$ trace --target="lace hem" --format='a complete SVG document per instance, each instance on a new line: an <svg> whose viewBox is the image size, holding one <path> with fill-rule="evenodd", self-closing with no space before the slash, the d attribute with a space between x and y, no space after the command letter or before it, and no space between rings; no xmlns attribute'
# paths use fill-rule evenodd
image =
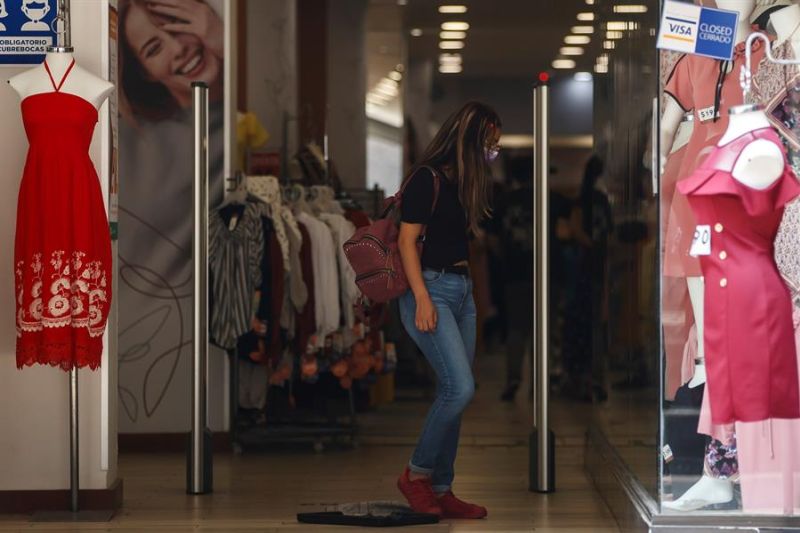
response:
<svg viewBox="0 0 800 533"><path fill-rule="evenodd" d="M63 319L49 319L44 317L39 322L32 322L18 321L17 336L20 337L23 332L28 333L40 332L45 328L53 329L65 327L71 327L77 329L86 329L90 337L99 337L103 335L106 325L105 321L99 324L92 326L88 318L80 319L72 318L68 317Z"/></svg>
<svg viewBox="0 0 800 533"><path fill-rule="evenodd" d="M30 346L17 346L16 355L17 368L20 369L38 364L58 367L65 371L69 371L75 368L88 368L96 371L100 366L102 351L102 346L89 346L82 344L74 344L70 342L48 342Z"/></svg>

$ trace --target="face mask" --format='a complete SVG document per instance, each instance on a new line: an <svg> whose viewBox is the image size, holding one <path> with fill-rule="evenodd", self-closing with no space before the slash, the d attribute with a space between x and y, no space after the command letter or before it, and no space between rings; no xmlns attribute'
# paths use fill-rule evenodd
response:
<svg viewBox="0 0 800 533"><path fill-rule="evenodd" d="M486 151L486 158L487 162L492 163L498 158L500 151L500 146L492 148L487 148Z"/></svg>

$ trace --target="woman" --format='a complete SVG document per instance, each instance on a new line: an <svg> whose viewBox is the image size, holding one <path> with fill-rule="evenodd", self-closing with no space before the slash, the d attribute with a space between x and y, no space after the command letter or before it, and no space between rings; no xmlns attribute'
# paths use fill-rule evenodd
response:
<svg viewBox="0 0 800 533"><path fill-rule="evenodd" d="M143 118L156 121L174 116L179 110L191 107L192 99L191 82L202 81L209 85L211 102L222 99L224 44L224 25L220 17L206 2L198 0L123 0L120 4L121 62L121 85L128 113L139 119Z"/></svg>
<svg viewBox="0 0 800 533"><path fill-rule="evenodd" d="M438 392L411 460L398 481L398 487L415 511L436 514L446 518L484 518L487 513L485 508L458 500L451 491L462 413L474 394L474 382L471 368L476 343L476 312L468 266L468 234L476 232L480 223L488 214L491 185L489 164L498 156L501 122L495 111L482 103L467 104L445 122L410 176L403 196L400 231L398 242L403 264L411 289L399 301L402 322L435 371L438 383ZM421 257L416 246L424 229L425 234ZM438 196L434 193L438 181Z"/></svg>

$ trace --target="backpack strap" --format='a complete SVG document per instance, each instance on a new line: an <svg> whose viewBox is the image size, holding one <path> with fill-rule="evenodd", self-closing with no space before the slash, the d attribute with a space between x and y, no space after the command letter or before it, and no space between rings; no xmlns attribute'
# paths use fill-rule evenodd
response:
<svg viewBox="0 0 800 533"><path fill-rule="evenodd" d="M427 165L419 168L427 168L431 171L433 178L434 192L434 196L431 211L431 216L432 216L438 204L441 186L439 173L432 167L428 166ZM420 236L422 241L424 242L427 228L426 224L422 229Z"/></svg>
<svg viewBox="0 0 800 533"><path fill-rule="evenodd" d="M409 185L417 171L423 168L427 168L431 173L433 177L434 187L434 197L431 210L431 214L434 212L437 205L440 193L440 175L433 167L426 165L417 168L414 173L405 180L396 194L388 199L389 200L378 219L385 219L398 205L402 204L402 198L408 185ZM422 235L424 235L424 227L423 231Z"/></svg>

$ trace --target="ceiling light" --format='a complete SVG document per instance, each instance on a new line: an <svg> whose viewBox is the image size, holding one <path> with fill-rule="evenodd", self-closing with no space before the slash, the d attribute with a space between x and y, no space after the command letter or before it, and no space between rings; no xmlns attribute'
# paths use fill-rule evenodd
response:
<svg viewBox="0 0 800 533"><path fill-rule="evenodd" d="M635 13L647 13L649 8L645 5L615 5L613 8L614 13L628 13L626 14Z"/></svg>
<svg viewBox="0 0 800 533"><path fill-rule="evenodd" d="M608 54L603 54L599 56L598 57L596 63L604 65L608 65L609 59L609 58Z"/></svg>
<svg viewBox="0 0 800 533"><path fill-rule="evenodd" d="M621 39L624 37L624 33L620 31L610 31L606 32L606 39L613 40Z"/></svg>
<svg viewBox="0 0 800 533"><path fill-rule="evenodd" d="M467 37L467 33L462 31L442 31L439 35L440 39L444 40L449 39L464 39Z"/></svg>
<svg viewBox="0 0 800 533"><path fill-rule="evenodd" d="M387 100L380 98L373 94L369 94L366 99L368 103L381 106L385 105L389 102Z"/></svg>
<svg viewBox="0 0 800 533"><path fill-rule="evenodd" d="M399 86L398 82L392 79L388 78L383 78L378 84L378 86L383 86L392 89L397 89Z"/></svg>
<svg viewBox="0 0 800 533"><path fill-rule="evenodd" d="M438 7L439 13L456 14L462 14L467 12L467 6L463 5L443 5Z"/></svg>
<svg viewBox="0 0 800 533"><path fill-rule="evenodd" d="M564 38L565 44L574 45L583 45L591 43L591 38L586 35L569 35Z"/></svg>
<svg viewBox="0 0 800 533"><path fill-rule="evenodd" d="M397 89L379 85L372 89L374 93L387 97L391 98L395 97L399 94Z"/></svg>
<svg viewBox="0 0 800 533"><path fill-rule="evenodd" d="M574 79L577 81L582 82L591 82L593 79L592 74L588 72L579 72L574 75Z"/></svg>
<svg viewBox="0 0 800 533"><path fill-rule="evenodd" d="M439 55L439 59L441 64L461 64L462 60L461 54L455 53L444 53Z"/></svg>
<svg viewBox="0 0 800 533"><path fill-rule="evenodd" d="M571 33L576 34L590 34L594 33L594 28L595 27L591 26L581 25L583 26L575 26L571 28Z"/></svg>
<svg viewBox="0 0 800 533"><path fill-rule="evenodd" d="M576 64L574 60L568 59L557 59L552 62L552 67L556 69L570 69L575 68Z"/></svg>
<svg viewBox="0 0 800 533"><path fill-rule="evenodd" d="M600 74L604 74L608 72L608 66L606 65L597 64L594 68L594 72Z"/></svg>
<svg viewBox="0 0 800 533"><path fill-rule="evenodd" d="M603 42L603 48L607 50L611 50L615 49L615 41L611 40L607 40Z"/></svg>
<svg viewBox="0 0 800 533"><path fill-rule="evenodd" d="M440 49L453 50L458 50L463 49L465 45L463 41L442 41L438 44Z"/></svg>
<svg viewBox="0 0 800 533"><path fill-rule="evenodd" d="M470 27L467 22L456 21L456 22L450 21L452 22L445 22L441 24L441 29L445 31L467 31Z"/></svg>
<svg viewBox="0 0 800 533"><path fill-rule="evenodd" d="M423 30L419 28L414 28L410 30L410 34L414 37L419 37L423 35Z"/></svg>
<svg viewBox="0 0 800 533"><path fill-rule="evenodd" d="M607 30L616 30L620 31L629 30L633 30L638 29L638 23L634 22L616 21L612 21L607 23Z"/></svg>
<svg viewBox="0 0 800 533"><path fill-rule="evenodd" d="M595 17L594 13L590 12L582 12L577 14L577 20L582 21L594 21Z"/></svg>
<svg viewBox="0 0 800 533"><path fill-rule="evenodd" d="M589 5L593 5L595 4L595 0L586 0L586 4Z"/></svg>
<svg viewBox="0 0 800 533"><path fill-rule="evenodd" d="M397 4L400 6L404 6L407 5L407 0L397 0Z"/></svg>
<svg viewBox="0 0 800 533"><path fill-rule="evenodd" d="M440 65L439 70L440 73L451 74L461 73L463 69L461 65Z"/></svg>
<svg viewBox="0 0 800 533"><path fill-rule="evenodd" d="M580 47L562 47L560 50L560 54L566 56L576 56L583 55L584 49Z"/></svg>
<svg viewBox="0 0 800 533"><path fill-rule="evenodd" d="M388 74L388 76L390 79L395 81L398 82L403 79L402 78L402 74L401 73L396 71L393 71Z"/></svg>

